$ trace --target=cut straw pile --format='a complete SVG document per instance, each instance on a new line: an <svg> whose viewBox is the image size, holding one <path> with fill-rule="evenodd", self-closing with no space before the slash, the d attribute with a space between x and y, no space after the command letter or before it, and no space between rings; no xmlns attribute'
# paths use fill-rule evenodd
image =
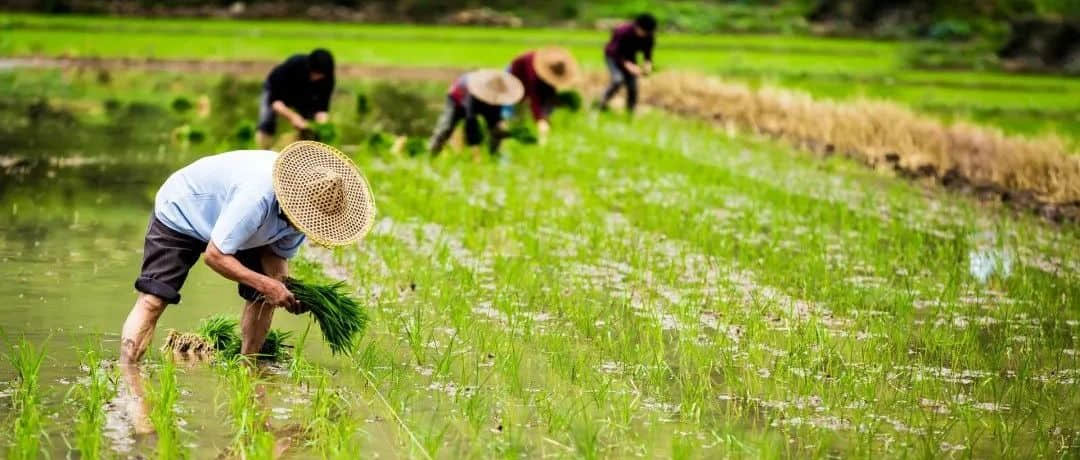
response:
<svg viewBox="0 0 1080 460"><path fill-rule="evenodd" d="M310 283L291 278L286 283L287 287L304 307L308 309L318 324L325 340L334 354L342 353L350 354L361 336L368 320L367 314L356 301L348 293L344 282L325 284Z"/></svg>
<svg viewBox="0 0 1080 460"><path fill-rule="evenodd" d="M891 168L919 177L932 177L944 183L966 183L1000 193L1003 199L1029 197L1038 205L1080 205L1080 156L1071 154L1065 142L1055 137L1029 138L1006 135L996 128L963 123L948 124L894 103L869 100L842 101L818 100L803 92L770 88L754 89L745 84L732 83L690 72L665 72L652 77L642 84L641 99L644 103L676 113L718 122L727 126L780 138L798 147L821 153L838 153L858 159L869 165ZM606 75L591 74L586 86L597 93L606 83Z"/></svg>

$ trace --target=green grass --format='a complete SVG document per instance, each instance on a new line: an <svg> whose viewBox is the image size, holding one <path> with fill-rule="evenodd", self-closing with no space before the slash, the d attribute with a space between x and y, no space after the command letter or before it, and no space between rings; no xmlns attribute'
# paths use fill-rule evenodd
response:
<svg viewBox="0 0 1080 460"><path fill-rule="evenodd" d="M264 406L265 402L259 394L258 386L261 385L251 363L240 355L225 362L220 371L225 382L228 395L228 413L234 431L233 440L230 448L232 456L249 459L273 459L274 439L271 433L267 430L268 412Z"/></svg>
<svg viewBox="0 0 1080 460"><path fill-rule="evenodd" d="M97 346L92 345L83 352L82 366L89 372L85 382L73 388L72 395L79 406L78 412L76 416L75 439L75 445L81 458L88 459L106 458L104 431L106 420L105 405L115 397L117 376L104 368L101 356L102 352Z"/></svg>
<svg viewBox="0 0 1080 460"><path fill-rule="evenodd" d="M335 357L302 332L285 375L257 375L237 362L218 367L232 454L264 457L275 440L263 422L284 407L305 430L295 456L346 457L361 445L365 454L394 458L585 457L794 458L853 457L1074 457L1080 454L1080 396L1074 391L1080 375L1080 264L1080 231L876 172L841 158L815 159L766 139L725 132L710 124L648 111L631 120L615 114L556 112L548 146L506 143L503 157L476 162L451 150L437 159L369 153L351 102L364 83L343 79L333 107L343 150L353 157L372 185L380 211L375 228L363 243L330 251L309 246L291 266L293 275L322 283L344 274L371 320L352 355ZM58 90L53 100L75 117L62 139L42 138L57 155L98 152L100 129L125 127L99 111L107 97L168 108L176 94L213 94L219 79L204 75L113 73L111 85L95 84L95 76L20 70L2 89ZM128 166L169 165L120 197L149 207L156 185L174 164L219 150L213 136L205 144L183 147L161 139L131 139L132 155ZM156 372L152 403L158 439L212 439L220 427L188 425L191 432L174 433L178 404L196 412L197 395L178 394L179 376L168 361ZM58 190L35 202L32 185L22 185L19 215L65 199ZM211 132L232 124L232 114L217 110L204 122ZM193 119L159 113L143 119L171 127ZM442 87L416 89L437 110ZM164 321L181 321L184 311L172 309ZM245 98L256 81L239 81ZM980 260L995 270L979 277ZM70 174L95 177L89 169L74 169Z"/></svg>
<svg viewBox="0 0 1080 460"><path fill-rule="evenodd" d="M341 64L469 68L478 66L503 67L524 49L550 44L566 45L589 70L602 71L601 48L608 35L603 31L536 29L496 29L394 25L321 24L316 27L304 22L64 17L5 14L0 17L6 33L0 40L0 55L19 56L27 55L229 60L275 60L320 45L332 49ZM738 80L773 82L810 91L814 95L841 98L864 96L894 100L945 118L961 117L995 125L1018 134L1038 134L1054 132L1074 138L1079 138L1080 82L1068 77L1028 76L986 72L927 71L906 68L903 57L915 43L762 35L725 35L663 34L658 40L656 59L662 69L691 69Z"/></svg>
<svg viewBox="0 0 1080 460"><path fill-rule="evenodd" d="M177 407L179 403L180 393L175 363L171 357L164 356L156 373L156 385L147 385L146 393L150 408L149 418L157 437L157 441L154 451L155 457L161 460L173 460L189 458L189 452L182 439L183 433L178 422Z"/></svg>
<svg viewBox="0 0 1080 460"><path fill-rule="evenodd" d="M10 414L12 426L10 431L11 441L7 449L8 459L34 459L43 454L42 441L46 424L40 381L40 372L45 356L44 347L36 347L24 338L17 343L10 344L6 359L15 372L16 379L14 392L10 394L12 410Z"/></svg>

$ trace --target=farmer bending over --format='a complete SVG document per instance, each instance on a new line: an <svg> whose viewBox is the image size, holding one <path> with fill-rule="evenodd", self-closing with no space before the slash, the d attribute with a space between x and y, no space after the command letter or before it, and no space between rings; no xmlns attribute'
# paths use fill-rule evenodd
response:
<svg viewBox="0 0 1080 460"><path fill-rule="evenodd" d="M626 105L628 112L632 113L637 102L637 78L652 72L652 54L654 43L654 35L657 24L657 20L650 14L646 13L637 16L632 23L625 24L614 29L610 39L605 48L605 61L611 77L611 83L604 93L599 105L602 110L606 110L610 100L623 85L627 88ZM637 65L637 52L643 53L644 61L641 67Z"/></svg>
<svg viewBox="0 0 1080 460"><path fill-rule="evenodd" d="M507 70L522 82L524 89L524 98L528 100L531 113L537 125L540 144L545 144L550 130L549 117L555 106L557 98L557 91L565 88L575 81L578 74L578 66L572 55L565 49L552 47L527 52L519 56L512 61ZM504 110L504 118L509 118L513 113L513 106L507 106Z"/></svg>
<svg viewBox="0 0 1080 460"><path fill-rule="evenodd" d="M168 305L180 303L180 292L189 271L200 257L217 273L239 284L239 294L245 301L241 321L243 355L258 353L269 330L275 306L299 315L304 310L283 282L288 274L287 259L295 255L305 236L322 245L344 245L361 239L370 229L374 215L374 206L368 185L353 163L333 148L316 142L296 142L286 147L280 154L263 150L239 150L203 158L173 173L159 189L145 240L141 273L134 284L139 296L123 326L120 355L121 364L136 364L149 346L157 321Z"/></svg>
<svg viewBox="0 0 1080 460"><path fill-rule="evenodd" d="M465 138L467 146L474 147L474 158L479 158L479 154L475 147L482 143L484 135L478 119L483 118L488 131L490 154L497 154L500 142L508 133L502 117L502 106L515 104L522 99L524 91L522 84L516 77L503 71L486 69L470 72L458 78L449 89L446 104L429 141L429 149L433 155L438 154L460 121L465 120Z"/></svg>
<svg viewBox="0 0 1080 460"><path fill-rule="evenodd" d="M330 52L324 49L316 49L307 55L296 54L274 68L265 80L260 101L259 119L256 136L257 143L260 148L269 148L273 142L278 114L287 119L298 131L308 129L309 119L321 123L327 122L330 99L335 83L333 58Z"/></svg>

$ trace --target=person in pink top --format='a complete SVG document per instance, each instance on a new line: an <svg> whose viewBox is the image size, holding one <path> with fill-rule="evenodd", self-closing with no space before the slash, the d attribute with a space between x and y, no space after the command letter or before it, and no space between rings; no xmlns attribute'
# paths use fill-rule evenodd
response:
<svg viewBox="0 0 1080 460"><path fill-rule="evenodd" d="M611 99L624 85L627 91L626 102L627 111L632 113L637 101L637 78L652 72L652 55L654 44L654 37L657 26L657 20L651 14L645 13L636 17L633 22L622 25L614 29L610 39L605 48L605 61L611 77L611 83L605 91L599 105L602 110L606 110ZM642 65L637 65L637 53L642 53L644 61Z"/></svg>
<svg viewBox="0 0 1080 460"><path fill-rule="evenodd" d="M522 82L524 89L524 97L528 102L529 108L538 130L540 143L545 144L550 130L549 117L556 105L558 91L566 88L574 82L578 73L578 67L575 59L565 48L549 47L526 52L515 58L506 70ZM510 118L514 106L506 106L503 118Z"/></svg>

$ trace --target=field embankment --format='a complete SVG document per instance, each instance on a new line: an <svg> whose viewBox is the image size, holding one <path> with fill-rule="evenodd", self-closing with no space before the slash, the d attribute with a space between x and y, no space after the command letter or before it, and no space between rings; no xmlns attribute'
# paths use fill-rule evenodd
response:
<svg viewBox="0 0 1080 460"><path fill-rule="evenodd" d="M1055 220L1080 218L1080 159L1065 141L1055 137L1027 138L1005 135L1001 130L967 123L947 124L886 101L862 100L841 102L816 99L806 93L769 87L755 89L743 84L727 82L694 73L671 72L659 74L642 86L642 98L645 103L676 113L698 117L786 140L798 147L826 155L836 153L853 157L872 167L893 169L905 176L932 179L946 186L969 188L1020 207L1034 208L1043 216ZM603 86L603 77L593 74L588 85L595 90Z"/></svg>

